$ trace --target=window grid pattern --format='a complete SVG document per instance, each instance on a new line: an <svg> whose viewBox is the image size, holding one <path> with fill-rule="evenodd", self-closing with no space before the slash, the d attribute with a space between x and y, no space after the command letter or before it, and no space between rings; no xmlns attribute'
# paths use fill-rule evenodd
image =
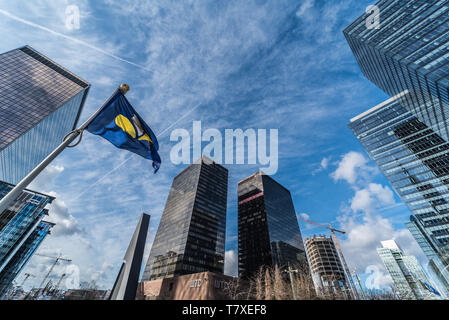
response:
<svg viewBox="0 0 449 320"><path fill-rule="evenodd" d="M43 219L48 212L45 208L48 204L52 202L54 198L41 194L27 190L24 190L9 208L0 214L0 266L9 259L12 253L17 249L17 245L28 235L29 231L33 229L38 222ZM0 181L0 200L11 191L14 186Z"/></svg>
<svg viewBox="0 0 449 320"><path fill-rule="evenodd" d="M36 251L42 242L49 233L54 224L43 221L42 220L39 224L26 240L21 247L17 251L8 264L0 273L0 298L6 294L11 286L14 280L20 273L24 268L32 256Z"/></svg>
<svg viewBox="0 0 449 320"><path fill-rule="evenodd" d="M444 267L436 273L440 278L449 275L442 270L449 265L447 254L449 247L449 144L437 133L422 122L406 109L395 99L380 108L376 108L350 123L349 127L372 159L389 181L396 192L413 213L407 226L429 260L437 260L436 264ZM444 288L449 292L449 286Z"/></svg>
<svg viewBox="0 0 449 320"><path fill-rule="evenodd" d="M90 85L27 46L0 55L0 179L14 184L18 183L22 178L46 157L61 141L63 137L75 127Z"/></svg>
<svg viewBox="0 0 449 320"><path fill-rule="evenodd" d="M259 270L261 266L271 266L278 265L281 269L289 266L298 266L306 262L305 252L301 234L295 212L290 191L262 172L260 172L240 182L238 186L238 226L239 260L239 274L243 277L249 277Z"/></svg>
<svg viewBox="0 0 449 320"><path fill-rule="evenodd" d="M383 0L376 4L380 10L380 29L368 29L365 24L369 14L362 15L352 24L344 30L344 34L353 52L364 75L389 95L394 96L407 89L410 94L398 100L421 121L430 127L447 141L449 137L449 129L447 125L449 114L449 0Z"/></svg>
<svg viewBox="0 0 449 320"><path fill-rule="evenodd" d="M228 175L227 169L213 162L209 158L204 157L187 168L174 179L150 254L143 276L143 281L148 281L165 278L208 271L216 273L224 273L225 240L227 201Z"/></svg>
<svg viewBox="0 0 449 320"><path fill-rule="evenodd" d="M353 298L351 294L343 266L332 238L323 236L316 236L306 239L305 245L307 256L311 271L312 279L319 295L327 295L331 294L342 295L347 299Z"/></svg>
<svg viewBox="0 0 449 320"><path fill-rule="evenodd" d="M0 214L0 297L2 296L14 279L22 269L28 260L34 250L30 250L38 244L35 237L47 227L41 220L49 213L45 207L55 199L46 195L28 190L24 190L9 208ZM14 185L0 181L0 200L3 198L13 189Z"/></svg>
<svg viewBox="0 0 449 320"><path fill-rule="evenodd" d="M380 257L391 277L395 286L396 291L399 295L401 299L408 300L424 300L439 299L437 296L430 293L423 287L423 283L430 283L427 277L415 256L405 256L402 251L385 248L377 248L377 251Z"/></svg>

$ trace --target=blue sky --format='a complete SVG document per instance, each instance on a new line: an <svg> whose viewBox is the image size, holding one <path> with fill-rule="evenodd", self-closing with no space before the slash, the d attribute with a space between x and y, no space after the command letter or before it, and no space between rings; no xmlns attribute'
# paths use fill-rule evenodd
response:
<svg viewBox="0 0 449 320"><path fill-rule="evenodd" d="M349 119L389 98L384 93L363 77L341 31L374 2L362 0L333 0L157 1L130 0L76 1L81 13L80 30L68 30L65 25L67 7L75 1L23 0L10 1L0 0L0 53L28 44L90 82L92 86L82 117L86 119L108 98L120 83L127 82L132 88L127 97L158 136L163 166L157 175L152 175L151 162L115 148L98 137L87 134L78 148L65 151L31 187L54 194L58 199L52 208L51 217L58 225L39 250L43 254L65 254L80 268L82 281L94 280L103 288L111 287L132 233L142 210L152 215L147 255L156 232L173 177L186 167L170 164L170 132L178 127L192 131L192 122L201 120L204 128L279 129L279 169L274 178L291 191L297 213L323 224L330 222L348 233L340 238L350 269L357 268L363 279L375 276L381 286L387 287L390 281L375 251L381 240L395 238L407 253L414 254L424 263L426 259L404 226L411 212L398 200L387 182L371 162L347 126ZM228 205L226 271L235 274L237 241L237 182L259 170L256 165L227 165L230 172ZM38 285L49 261L35 256L25 271L41 275L37 280L30 280L29 285ZM300 223L303 236L326 234L326 230ZM373 265L380 269L379 273L370 275ZM64 271L61 265L54 274Z"/></svg>

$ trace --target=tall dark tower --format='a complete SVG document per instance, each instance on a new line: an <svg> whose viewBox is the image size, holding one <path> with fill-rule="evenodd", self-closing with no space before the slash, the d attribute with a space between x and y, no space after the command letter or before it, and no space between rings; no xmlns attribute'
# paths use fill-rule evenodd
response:
<svg viewBox="0 0 449 320"><path fill-rule="evenodd" d="M142 280L147 281L208 271L218 273L224 273L225 238L228 178L228 170L206 157L202 157L175 177L149 257Z"/></svg>
<svg viewBox="0 0 449 320"><path fill-rule="evenodd" d="M277 265L281 267L294 266L306 261L306 256L298 223L290 192L284 187L262 172L258 172L238 183L238 212L239 276L247 277L258 271L260 267Z"/></svg>

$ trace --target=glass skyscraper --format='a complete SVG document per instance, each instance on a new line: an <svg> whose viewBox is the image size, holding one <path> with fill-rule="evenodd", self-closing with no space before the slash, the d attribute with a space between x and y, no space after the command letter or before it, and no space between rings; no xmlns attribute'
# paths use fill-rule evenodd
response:
<svg viewBox="0 0 449 320"><path fill-rule="evenodd" d="M281 268L299 265L306 262L305 251L290 191L262 172L259 172L241 181L238 185L238 240L239 252L238 256L239 266L239 276L248 277L258 271L260 267L277 265Z"/></svg>
<svg viewBox="0 0 449 320"><path fill-rule="evenodd" d="M90 87L88 83L31 48L27 46L0 55L0 180L16 184L61 143L64 136L76 127L80 115Z"/></svg>
<svg viewBox="0 0 449 320"><path fill-rule="evenodd" d="M24 190L9 208L0 214L0 297L5 293L15 278L23 268L53 225L43 221L44 217L49 214L46 206L52 202L55 198L43 194L28 190ZM15 186L4 182L0 182L0 200Z"/></svg>
<svg viewBox="0 0 449 320"><path fill-rule="evenodd" d="M422 122L398 102L398 98L394 97L352 119L349 126L371 158L389 181L396 192L413 213L407 226L431 262L430 266L448 291L449 274L446 268L449 264L448 254L449 242L449 144L437 133Z"/></svg>
<svg viewBox="0 0 449 320"><path fill-rule="evenodd" d="M398 294L400 299L407 300L432 300L440 299L440 297L426 289L424 285L430 285L429 281L417 259L413 256L405 256L394 240L381 241L382 247L377 249L379 255L389 273L393 280L397 294Z"/></svg>
<svg viewBox="0 0 449 320"><path fill-rule="evenodd" d="M206 157L202 157L178 175L174 179L149 257L142 280L147 281L209 271L216 273L224 273L225 240L228 179L228 170Z"/></svg>
<svg viewBox="0 0 449 320"><path fill-rule="evenodd" d="M449 209L448 205L449 165L449 155L447 142L449 141L449 77L449 0L383 0L376 3L378 10L363 14L344 30L344 34L364 75L372 82L393 98L357 117L351 121L350 127L372 158L376 162L402 199L414 214L407 226L429 259L429 265L443 284L447 294L449 290L449 256L448 252L449 236ZM371 20L379 22L378 27L369 23Z"/></svg>
<svg viewBox="0 0 449 320"><path fill-rule="evenodd" d="M29 260L37 250L39 246L45 238L50 232L54 224L42 220L26 239L24 243L20 246L9 262L6 266L0 273L0 298L6 294L10 288L14 280L20 273L24 268Z"/></svg>
<svg viewBox="0 0 449 320"><path fill-rule="evenodd" d="M418 119L436 132L445 140L449 142L449 130L448 126L449 114L449 17L449 0L383 0L376 3L380 14L374 18L371 14L364 14L344 30L344 34L354 54L363 73L367 78L390 96L395 96L407 90L409 94L402 96L398 101ZM367 19L377 19L379 23L379 29L367 27Z"/></svg>
<svg viewBox="0 0 449 320"><path fill-rule="evenodd" d="M367 28L366 21L371 18L368 14L364 14L344 30L344 34L355 56L364 75L390 96L394 96L408 89L409 94L402 97L399 102L418 119L436 132L445 140L449 142L449 129L447 124L449 119L449 55L448 51L449 43L449 0L384 0L378 2L379 14L377 18L380 24L378 29Z"/></svg>

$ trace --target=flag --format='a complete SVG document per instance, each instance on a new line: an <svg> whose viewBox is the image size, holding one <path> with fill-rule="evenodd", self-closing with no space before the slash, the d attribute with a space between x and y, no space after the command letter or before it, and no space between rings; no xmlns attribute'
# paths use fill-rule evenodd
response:
<svg viewBox="0 0 449 320"><path fill-rule="evenodd" d="M153 132L134 109L120 90L115 94L108 103L86 128L90 133L101 136L112 143L116 147L130 151L150 160L153 160L153 166L155 174L159 170L161 163L161 159L158 153L159 147L157 139Z"/></svg>
<svg viewBox="0 0 449 320"><path fill-rule="evenodd" d="M425 282L420 281L422 282L421 283L426 290L438 296L441 296L441 294L429 284Z"/></svg>

